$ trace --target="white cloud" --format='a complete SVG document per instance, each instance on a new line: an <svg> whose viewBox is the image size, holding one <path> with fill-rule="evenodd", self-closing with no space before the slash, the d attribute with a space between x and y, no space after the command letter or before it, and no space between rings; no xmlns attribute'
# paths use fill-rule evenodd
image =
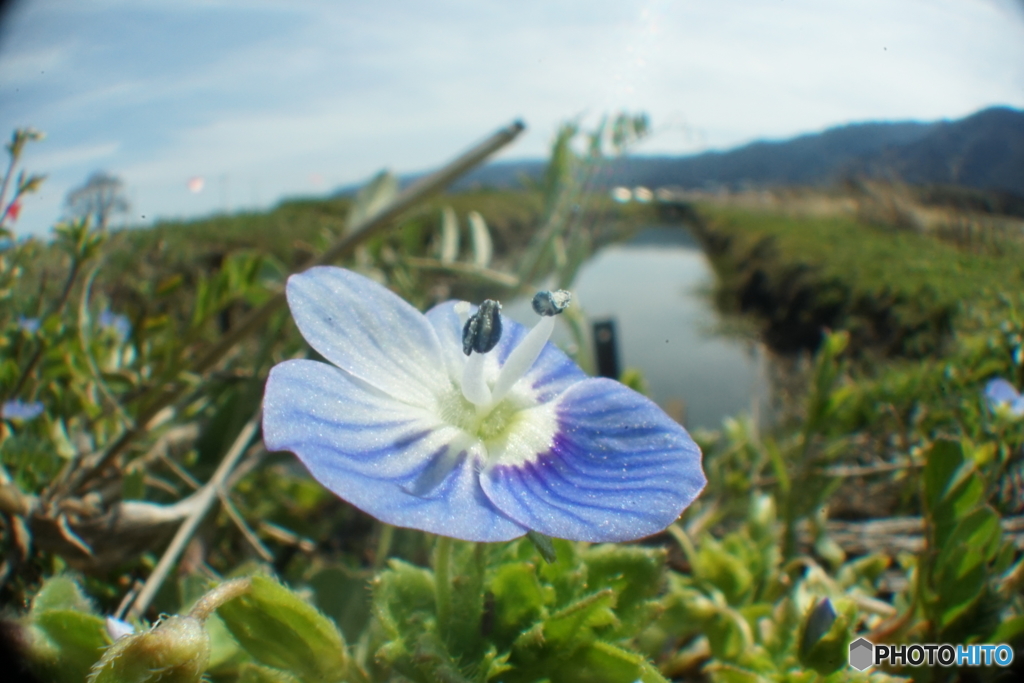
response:
<svg viewBox="0 0 1024 683"><path fill-rule="evenodd" d="M1010 0L784 0L594 2L526 0L516 4L462 0L426 3L397 0L363 3L186 0L187 2L30 3L11 20L0 55L0 126L33 124L51 134L42 146L55 162L50 206L55 216L60 203L52 199L98 162L124 176L147 216L162 213L184 215L218 208L229 193L232 207L311 190L310 173L320 174L328 187L366 177L384 165L406 172L436 165L516 116L524 117L531 129L507 154L517 157L543 155L556 125L567 117L625 109L650 112L657 133L641 148L648 153L679 153L734 145L762 137L778 138L857 120L959 117L996 102L1024 107L1024 16ZM190 195L184 183L196 174L209 178L208 191ZM98 39L94 31L107 24L121 28ZM42 170L46 156L35 156L32 167ZM46 79L33 74L45 64Z"/></svg>

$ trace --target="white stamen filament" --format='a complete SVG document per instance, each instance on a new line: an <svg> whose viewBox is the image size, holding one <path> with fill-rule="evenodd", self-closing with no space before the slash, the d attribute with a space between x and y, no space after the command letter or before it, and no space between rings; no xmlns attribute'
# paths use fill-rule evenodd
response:
<svg viewBox="0 0 1024 683"><path fill-rule="evenodd" d="M492 403L492 393L484 378L484 366L486 354L473 352L467 359L464 367L461 387L463 395L466 400L480 408L490 407Z"/></svg>
<svg viewBox="0 0 1024 683"><path fill-rule="evenodd" d="M554 316L545 316L530 330L517 347L513 349L502 368L492 390L488 385L484 377L484 366L486 354L472 353L464 365L461 388L464 398L477 407L479 416L483 417L501 402L514 385L532 366L539 356L554 330L555 320ZM460 302L455 309L464 325L469 313L468 305L462 309Z"/></svg>
<svg viewBox="0 0 1024 683"><path fill-rule="evenodd" d="M514 385L532 366L539 356L554 330L555 317L542 317L515 349L511 352L504 365L494 386L491 400L495 404L499 403Z"/></svg>

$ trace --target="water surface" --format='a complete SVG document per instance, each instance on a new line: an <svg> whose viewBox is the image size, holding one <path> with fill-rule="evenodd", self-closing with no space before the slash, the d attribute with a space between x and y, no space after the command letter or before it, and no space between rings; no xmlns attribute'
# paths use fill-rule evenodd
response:
<svg viewBox="0 0 1024 683"><path fill-rule="evenodd" d="M714 285L714 274L707 259L689 233L678 227L659 227L643 230L633 241L601 248L580 270L573 288L576 304L581 305L589 320L615 319L620 368L639 368L649 384L649 396L688 427L719 428L723 418L743 412L764 415L768 404L767 357L757 344L722 333L722 320L707 293ZM526 302L512 302L504 313L531 326L536 319ZM556 342L564 346L572 340L567 329L556 331Z"/></svg>

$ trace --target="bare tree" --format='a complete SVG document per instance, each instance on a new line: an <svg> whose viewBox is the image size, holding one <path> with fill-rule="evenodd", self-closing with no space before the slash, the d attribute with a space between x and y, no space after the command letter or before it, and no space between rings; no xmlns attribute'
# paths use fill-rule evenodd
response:
<svg viewBox="0 0 1024 683"><path fill-rule="evenodd" d="M90 176L82 186L69 191L65 200L65 213L71 219L90 218L101 230L106 228L112 216L119 213L123 214L129 211L130 205L124 193L124 183L120 178L103 171L97 171Z"/></svg>

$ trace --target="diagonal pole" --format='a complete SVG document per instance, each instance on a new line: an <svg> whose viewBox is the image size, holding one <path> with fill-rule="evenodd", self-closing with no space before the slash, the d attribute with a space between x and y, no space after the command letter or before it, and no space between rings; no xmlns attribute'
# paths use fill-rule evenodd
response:
<svg viewBox="0 0 1024 683"><path fill-rule="evenodd" d="M364 218L320 255L294 271L302 272L312 267L332 263L352 253L358 245L387 228L404 212L441 190L511 142L526 128L518 119L460 155L437 171L418 180L401 192L387 205L377 212ZM126 429L116 441L104 451L99 453L72 474L66 485L60 488L65 492L80 490L131 444L133 440L148 430L148 424L165 408L182 398L191 388L186 382L172 381L152 389L140 398L141 408L133 427ZM281 291L274 295L258 308L252 311L193 362L187 370L195 374L201 374L210 369L247 336L264 326L271 316L286 304L285 292Z"/></svg>

